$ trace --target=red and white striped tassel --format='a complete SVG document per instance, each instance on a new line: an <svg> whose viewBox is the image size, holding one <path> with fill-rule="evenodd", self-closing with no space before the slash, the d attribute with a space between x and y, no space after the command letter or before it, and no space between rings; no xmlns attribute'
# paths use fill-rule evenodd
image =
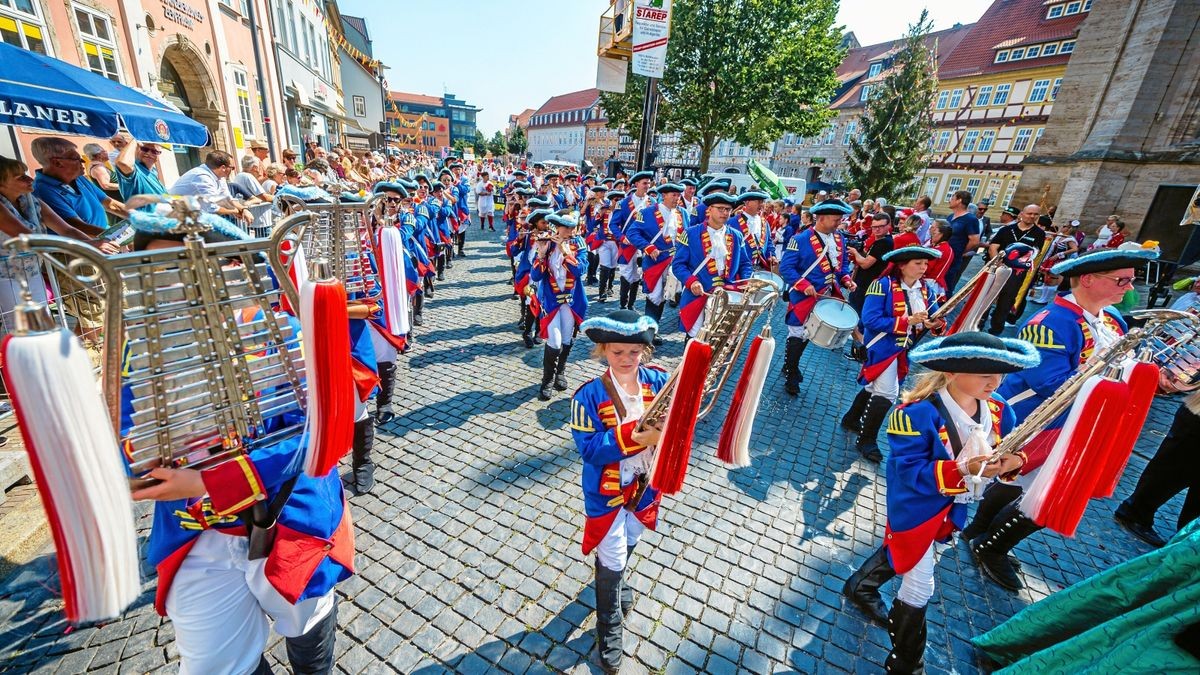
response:
<svg viewBox="0 0 1200 675"><path fill-rule="evenodd" d="M404 264L404 254L402 236L398 228L393 226L383 226L379 232L380 243L378 259L383 301L383 312L388 330L394 337L408 334L411 329L409 321L409 299Z"/></svg>
<svg viewBox="0 0 1200 675"><path fill-rule="evenodd" d="M749 441L764 385L775 348L774 337L758 335L754 338L737 384L730 408L725 417L717 447L717 459L735 468L750 466Z"/></svg>
<svg viewBox="0 0 1200 675"><path fill-rule="evenodd" d="M1153 363L1135 362L1127 371L1126 377L1129 387L1129 403L1122 418L1116 424L1115 438L1098 481L1092 494L1093 498L1107 498L1112 496L1124 470L1146 420L1157 389L1160 371L1158 366Z"/></svg>
<svg viewBox="0 0 1200 675"><path fill-rule="evenodd" d="M352 448L356 393L352 373L346 291L338 279L316 281L306 280L301 289L301 323L307 386L308 440L305 455L305 470L310 476L319 477L327 475Z"/></svg>
<svg viewBox="0 0 1200 675"><path fill-rule="evenodd" d="M59 330L50 332L7 336L0 345L0 361L56 547L66 617L71 624L115 618L136 600L141 590L137 543L128 475L108 413L84 348L69 331Z"/></svg>
<svg viewBox="0 0 1200 675"><path fill-rule="evenodd" d="M665 494L677 494L681 489L690 458L696 421L703 397L705 382L712 358L712 346L700 340L691 340L685 349L684 357L677 370L675 387L666 416L649 479L650 486Z"/></svg>
<svg viewBox="0 0 1200 675"><path fill-rule="evenodd" d="M1111 432L1112 421L1120 418L1129 401L1129 388L1125 382L1094 376L1084 384L1070 411L1066 422L1049 456L1023 498L1021 505L1022 512L1038 524L1072 537L1105 464L1104 460L1115 437Z"/></svg>
<svg viewBox="0 0 1200 675"><path fill-rule="evenodd" d="M977 330L984 314L994 303L996 298L1012 274L1011 268L1003 267L998 270L985 273L984 277L975 287L952 324L947 334Z"/></svg>

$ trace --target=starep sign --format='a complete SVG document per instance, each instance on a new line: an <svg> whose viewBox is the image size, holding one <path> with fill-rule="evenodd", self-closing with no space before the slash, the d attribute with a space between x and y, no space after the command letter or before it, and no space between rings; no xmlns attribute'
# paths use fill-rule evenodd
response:
<svg viewBox="0 0 1200 675"><path fill-rule="evenodd" d="M633 23L632 54L632 70L634 74L657 78L663 77L670 30L671 0L635 0Z"/></svg>

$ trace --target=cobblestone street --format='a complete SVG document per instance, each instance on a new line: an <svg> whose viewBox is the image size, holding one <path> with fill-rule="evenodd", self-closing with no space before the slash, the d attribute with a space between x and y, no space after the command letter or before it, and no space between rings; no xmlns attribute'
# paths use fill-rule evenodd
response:
<svg viewBox="0 0 1200 675"><path fill-rule="evenodd" d="M568 432L570 391L545 404L536 399L542 349L525 350L515 326L519 313L508 282L509 266L497 235L471 231L466 260L458 260L427 306L415 348L401 360L397 394L400 416L376 435L379 486L372 495L353 498L358 574L340 585L338 668L343 672L461 673L599 672L593 656L592 561L581 556L582 505L579 460ZM692 465L682 494L664 499L658 533L647 533L635 553L630 578L638 594L626 630L626 672L801 673L879 672L887 653L888 635L843 601L840 590L847 575L879 545L885 524L883 467L862 461L837 430L837 421L857 390L854 365L838 353L809 348L802 363L806 378L798 398L785 396L779 371L780 347L756 423L750 469L729 470L713 459L722 410L699 424ZM1116 525L1110 513L1130 490L1170 424L1178 399L1158 399L1115 499L1093 502L1076 539L1042 531L1017 548L1027 588L1015 596L984 580L961 542L943 555L929 616L929 673L987 672L968 640L1049 593L1150 549ZM51 552L0 580L0 668L8 672L174 672L177 659L171 623L154 614L152 570L144 570L145 593L124 618L103 626L67 631ZM582 337L568 369L572 389L602 368L587 356L592 344ZM683 349L675 315L669 308L663 325L668 341L654 359L669 369ZM1179 498L1159 512L1158 532L1173 532ZM282 640L274 635L269 657L279 673L287 670ZM776 337L784 335L782 305L772 313ZM617 309L612 302L589 307L594 315ZM899 582L883 587L889 604ZM148 510L142 509L141 527L149 528Z"/></svg>

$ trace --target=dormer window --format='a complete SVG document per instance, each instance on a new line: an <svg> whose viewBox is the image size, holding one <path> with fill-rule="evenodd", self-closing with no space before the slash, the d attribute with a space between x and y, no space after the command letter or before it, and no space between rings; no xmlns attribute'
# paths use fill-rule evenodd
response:
<svg viewBox="0 0 1200 675"><path fill-rule="evenodd" d="M1019 60L1024 58L1025 50L1024 48L1017 48L1010 51L1010 60Z"/></svg>
<svg viewBox="0 0 1200 675"><path fill-rule="evenodd" d="M882 69L882 62L871 63L868 73L868 78L873 78L879 75Z"/></svg>

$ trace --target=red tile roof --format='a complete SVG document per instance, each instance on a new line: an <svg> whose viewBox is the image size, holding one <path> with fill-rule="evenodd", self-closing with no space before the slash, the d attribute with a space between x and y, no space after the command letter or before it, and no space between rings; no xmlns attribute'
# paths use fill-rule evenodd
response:
<svg viewBox="0 0 1200 675"><path fill-rule="evenodd" d="M405 92L390 91L389 96L393 101L443 106L443 101L442 97L437 97Z"/></svg>
<svg viewBox="0 0 1200 675"><path fill-rule="evenodd" d="M552 97L536 110L535 115L575 110L589 107L596 102L599 96L599 91L596 87L579 91Z"/></svg>
<svg viewBox="0 0 1200 675"><path fill-rule="evenodd" d="M939 79L945 79L1011 71L1046 66L1067 64L1070 54L1056 54L1052 56L996 64L994 60L997 46L1011 47L1074 38L1088 13L1084 12L1053 19L1046 19L1048 8L1044 0L995 0L966 37L954 50L940 68Z"/></svg>
<svg viewBox="0 0 1200 675"><path fill-rule="evenodd" d="M869 83L865 76L869 71L871 63L889 56L903 45L903 39L891 41L862 47L850 50L837 70L837 75L844 87L836 97L831 107L835 109L845 109L859 107L865 105L860 101L862 85ZM974 24L963 26L958 26L928 34L926 41L928 48L937 50L939 65L953 52L970 32ZM887 74L885 70L875 77L881 78Z"/></svg>

